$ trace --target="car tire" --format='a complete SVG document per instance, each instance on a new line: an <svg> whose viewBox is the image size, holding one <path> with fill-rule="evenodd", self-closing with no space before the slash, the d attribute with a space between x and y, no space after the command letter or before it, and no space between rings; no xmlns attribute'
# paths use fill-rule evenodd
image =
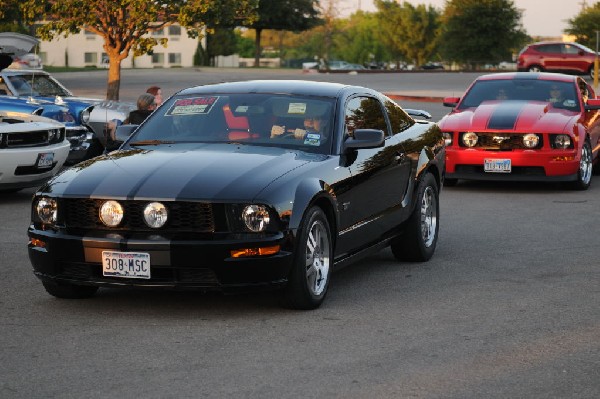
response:
<svg viewBox="0 0 600 399"><path fill-rule="evenodd" d="M458 179L454 178L445 178L444 181L443 185L446 187L453 187L457 185L458 181Z"/></svg>
<svg viewBox="0 0 600 399"><path fill-rule="evenodd" d="M594 67L594 63L592 63L590 67L588 73L589 71L589 75L592 80L594 79L594 72L595 68Z"/></svg>
<svg viewBox="0 0 600 399"><path fill-rule="evenodd" d="M47 281L43 281L42 283L46 291L51 295L58 298L69 299L80 299L92 297L97 291L99 287L78 285L66 283L58 283Z"/></svg>
<svg viewBox="0 0 600 399"><path fill-rule="evenodd" d="M424 262L429 260L434 254L438 238L439 228L439 190L435 179L431 173L427 173L423 177L420 182L418 187L415 207L402 233L391 241L390 246L393 254L397 260L404 261Z"/></svg>
<svg viewBox="0 0 600 399"><path fill-rule="evenodd" d="M572 187L577 190L587 190L591 184L593 163L592 162L592 151L590 142L587 139L583 144L580 161L580 164L577 175L577 180L572 183Z"/></svg>
<svg viewBox="0 0 600 399"><path fill-rule="evenodd" d="M541 66L537 65L532 65L526 70L529 72L535 72L533 73L543 72L544 70Z"/></svg>
<svg viewBox="0 0 600 399"><path fill-rule="evenodd" d="M307 310L317 308L322 304L327 292L333 264L333 244L331 230L327 219L320 207L311 207L305 216L298 234L296 249L294 256L294 262L287 286L284 291L284 304L290 308Z"/></svg>

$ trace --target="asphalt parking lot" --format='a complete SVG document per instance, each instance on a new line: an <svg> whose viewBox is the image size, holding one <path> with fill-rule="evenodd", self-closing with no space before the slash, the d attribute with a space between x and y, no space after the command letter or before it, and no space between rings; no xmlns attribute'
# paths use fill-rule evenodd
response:
<svg viewBox="0 0 600 399"><path fill-rule="evenodd" d="M140 396L151 398L487 398L600 398L600 251L599 240L600 176L595 176L589 191L571 191L557 184L493 183L470 182L443 189L440 198L440 238L434 259L427 263L397 263L388 249L335 273L327 300L320 309L303 313L280 308L273 293L229 296L184 292L104 289L90 300L59 300L47 295L31 271L26 246L32 189L0 196L0 260L0 398L95 398ZM477 74L444 73L349 75L306 75L287 71L187 70L124 71L121 92L123 100L133 100L150 85L158 84L167 95L190 85L226 80L289 78L350 82L406 96L410 101L398 100L405 107L428 109L437 121L447 111L440 103L415 101L414 96L460 95ZM78 95L103 95L105 71L55 75Z"/></svg>

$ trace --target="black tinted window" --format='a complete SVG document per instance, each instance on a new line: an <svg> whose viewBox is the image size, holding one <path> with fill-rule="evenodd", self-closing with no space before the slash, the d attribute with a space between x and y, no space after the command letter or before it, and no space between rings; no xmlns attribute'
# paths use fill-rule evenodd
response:
<svg viewBox="0 0 600 399"><path fill-rule="evenodd" d="M351 135L355 129L375 129L382 130L387 135L389 135L385 118L383 111L378 100L368 97L358 97L352 99L346 104L345 117L346 133Z"/></svg>
<svg viewBox="0 0 600 399"><path fill-rule="evenodd" d="M541 45L536 47L536 48L539 52L550 53L561 53L561 45L559 44L549 44L547 45Z"/></svg>
<svg viewBox="0 0 600 399"><path fill-rule="evenodd" d="M414 121L400 106L388 98L385 102L385 107L387 111L391 126L392 132L390 133L395 134L401 132L414 123Z"/></svg>

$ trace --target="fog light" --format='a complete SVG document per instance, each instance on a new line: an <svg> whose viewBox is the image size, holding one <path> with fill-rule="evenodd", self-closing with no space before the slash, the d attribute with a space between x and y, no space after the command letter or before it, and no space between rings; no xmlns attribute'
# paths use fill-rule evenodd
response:
<svg viewBox="0 0 600 399"><path fill-rule="evenodd" d="M530 133L531 134L526 134L523 138L523 143L526 148L533 148L537 147L539 143L539 139L538 135Z"/></svg>
<svg viewBox="0 0 600 399"><path fill-rule="evenodd" d="M476 133L472 132L466 132L465 134L464 132L462 139L464 144L468 147L473 147L477 144L478 140L478 137Z"/></svg>
<svg viewBox="0 0 600 399"><path fill-rule="evenodd" d="M106 226L111 227L115 227L119 225L123 218L124 212L122 207L118 201L110 200L103 203L100 209L100 219Z"/></svg>
<svg viewBox="0 0 600 399"><path fill-rule="evenodd" d="M159 228L163 226L166 222L168 218L168 213L166 207L161 203L157 202L153 202L146 205L143 213L145 222L149 227L154 228Z"/></svg>

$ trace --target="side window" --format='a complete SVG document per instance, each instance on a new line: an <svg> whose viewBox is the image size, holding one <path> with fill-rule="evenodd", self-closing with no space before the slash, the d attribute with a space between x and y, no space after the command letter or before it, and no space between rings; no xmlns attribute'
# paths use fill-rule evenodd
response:
<svg viewBox="0 0 600 399"><path fill-rule="evenodd" d="M375 129L382 130L387 137L389 134L384 114L379 101L373 98L367 97L356 97L347 102L345 109L345 123L346 129L345 134L351 136L355 129Z"/></svg>
<svg viewBox="0 0 600 399"><path fill-rule="evenodd" d="M558 44L550 44L546 45L541 45L537 47L538 52L549 53L561 53L561 46Z"/></svg>
<svg viewBox="0 0 600 399"><path fill-rule="evenodd" d="M414 124L414 120L410 117L406 113L402 108L391 100L387 98L385 102L385 107L387 111L391 126L391 130L392 135L400 132L404 130L413 124Z"/></svg>
<svg viewBox="0 0 600 399"><path fill-rule="evenodd" d="M579 48L573 45L569 44L566 44L562 45L562 52L565 54L578 55L578 54L580 50Z"/></svg>

